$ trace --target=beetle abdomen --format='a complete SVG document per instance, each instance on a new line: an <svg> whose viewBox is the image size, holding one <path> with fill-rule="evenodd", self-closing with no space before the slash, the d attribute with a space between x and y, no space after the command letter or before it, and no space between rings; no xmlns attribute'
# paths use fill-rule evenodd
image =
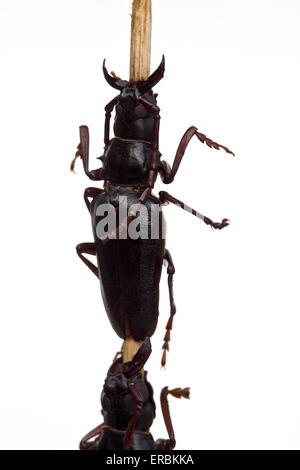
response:
<svg viewBox="0 0 300 470"><path fill-rule="evenodd" d="M164 255L163 220L162 214L159 210L159 203L150 196L145 204L148 228L148 238L142 238L132 239L129 232L126 239L113 239L104 244L98 236L97 226L105 216L101 215L101 205L110 204L116 208L116 220L118 226L119 210L117 198L122 195L104 193L94 198L91 208L92 223L96 247L101 290L106 311L112 326L121 339L131 335L136 341L143 340L147 337L151 337L155 330L158 316L159 292L159 285ZM132 193L122 197L128 208L139 203L138 194Z"/></svg>
<svg viewBox="0 0 300 470"><path fill-rule="evenodd" d="M106 147L104 155L101 158L103 162L103 170L102 175L104 179L120 184L142 184L147 182L149 171L149 164L152 151L151 150L150 144L141 141L117 138L113 138Z"/></svg>

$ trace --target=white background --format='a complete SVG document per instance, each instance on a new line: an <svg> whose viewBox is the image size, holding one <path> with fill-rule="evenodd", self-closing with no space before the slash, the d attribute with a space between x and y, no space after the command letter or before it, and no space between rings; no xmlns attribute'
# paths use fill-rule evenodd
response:
<svg viewBox="0 0 300 470"><path fill-rule="evenodd" d="M187 0L153 0L153 33L152 70L158 66L163 52L166 56L166 76L156 88L162 115L160 145L163 157L172 163L179 140L188 126L197 125L200 131L235 151L237 159L204 146L196 139L191 143L173 185L166 188L170 193L217 221L229 216L233 224L222 232L214 231L174 205L164 209L168 220L168 246L176 265L175 290L177 310L166 371L160 369L161 344L169 312L166 273L162 276L160 318L152 343L154 351L147 367L159 409L159 391L162 386L191 386L191 400L172 401L171 410L179 449L300 449L299 304L299 89L300 3L296 0ZM100 71L104 56L109 69L127 79L129 66L130 0L0 0L1 68L1 305L0 446L4 449L76 449L81 436L101 422L99 397L107 369L121 342L110 326L102 304L98 282L74 253L77 242L92 241L90 219L82 198L83 189L90 185L79 161L76 176L68 170L78 142L78 125L89 124L91 137L91 168L98 166L103 144L104 105L116 94L105 82ZM152 429L155 438L166 436L160 409ZM159 181L156 192L164 188Z"/></svg>

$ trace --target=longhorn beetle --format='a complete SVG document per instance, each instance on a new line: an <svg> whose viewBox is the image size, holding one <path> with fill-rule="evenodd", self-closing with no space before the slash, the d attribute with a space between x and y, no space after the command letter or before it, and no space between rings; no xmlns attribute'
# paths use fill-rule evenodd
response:
<svg viewBox="0 0 300 470"><path fill-rule="evenodd" d="M156 408L153 397L153 389L147 379L147 373L142 374L141 370L144 366L151 353L151 345L148 337L143 343L133 358L130 362L122 363L122 358L114 360L108 371L101 396L102 412L104 419L104 423L89 432L80 442L80 450L130 450L172 450L175 446L175 436L172 424L168 402L168 395L178 398L189 398L189 388L182 389L178 388L170 390L165 386L161 392L161 403L162 413L170 439L162 439L154 440L149 430L155 417Z"/></svg>
<svg viewBox="0 0 300 470"><path fill-rule="evenodd" d="M80 126L80 140L75 157L70 166L73 171L77 157L82 159L85 173L93 181L104 180L104 188L90 187L85 190L84 199L92 219L94 242L82 243L77 246L77 252L80 258L99 279L106 312L115 331L121 338L131 336L137 341L143 341L154 333L158 319L159 287L163 262L166 261L170 302L170 316L166 326L163 348L162 367L166 362L166 353L169 349L170 332L176 310L173 295L173 277L175 270L171 255L165 246L162 215L158 220L153 218L153 208L172 203L190 212L215 229L222 229L230 223L225 219L218 223L192 209L165 191L161 191L158 198L152 192L158 173L165 185L173 182L187 147L192 137L196 136L201 142L217 150L221 148L230 154L234 155L228 148L211 140L192 126L185 132L179 144L172 166L162 160L159 148L159 139L160 109L157 105L157 95L151 90L164 77L165 59L163 55L160 65L147 80L140 80L134 83L121 79L114 74L109 74L103 61L103 71L106 81L120 93L105 106L104 153L100 158L103 167L89 171L89 132L86 126ZM127 217L121 221L114 231L103 237L97 236L97 224L104 220L103 205L109 205L115 208L118 218L125 199L129 211ZM123 238L124 229L128 231L142 206L148 215L146 224L149 231L159 234L156 238ZM114 126L114 137L110 139L110 120L114 107L116 111ZM86 256L87 254L97 256L97 267Z"/></svg>

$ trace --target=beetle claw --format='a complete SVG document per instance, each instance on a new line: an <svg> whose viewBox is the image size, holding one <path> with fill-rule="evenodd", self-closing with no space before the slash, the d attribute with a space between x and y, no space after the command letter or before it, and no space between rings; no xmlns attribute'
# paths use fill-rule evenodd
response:
<svg viewBox="0 0 300 470"><path fill-rule="evenodd" d="M230 224L230 220L228 219L223 219L222 222L215 222L210 219L206 217L205 216L204 221L205 223L211 226L212 229L216 229L220 230L226 227Z"/></svg>
<svg viewBox="0 0 300 470"><path fill-rule="evenodd" d="M212 228L221 230L222 229L228 226L230 223L229 219L223 219L221 223L213 222L212 221L212 225L211 223Z"/></svg>

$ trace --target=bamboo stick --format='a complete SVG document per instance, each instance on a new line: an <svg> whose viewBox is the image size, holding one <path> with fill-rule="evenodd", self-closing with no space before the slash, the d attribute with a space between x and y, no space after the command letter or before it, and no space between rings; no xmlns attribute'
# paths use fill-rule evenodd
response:
<svg viewBox="0 0 300 470"><path fill-rule="evenodd" d="M122 351L122 354L123 362L127 362L131 361L133 357L138 350L142 343L142 341L136 341L131 337L129 337L124 340Z"/></svg>
<svg viewBox="0 0 300 470"><path fill-rule="evenodd" d="M144 80L148 78L150 74L151 48L152 9L152 5L151 0L133 0L131 20L131 39L130 62L130 81L135 82L139 80ZM122 350L123 362L127 362L131 360L139 348L143 341L136 341L129 335L124 341Z"/></svg>
<svg viewBox="0 0 300 470"><path fill-rule="evenodd" d="M151 48L152 9L151 0L133 0L131 20L131 40L130 63L130 81L135 82L139 80L144 80L148 78L150 74Z"/></svg>

